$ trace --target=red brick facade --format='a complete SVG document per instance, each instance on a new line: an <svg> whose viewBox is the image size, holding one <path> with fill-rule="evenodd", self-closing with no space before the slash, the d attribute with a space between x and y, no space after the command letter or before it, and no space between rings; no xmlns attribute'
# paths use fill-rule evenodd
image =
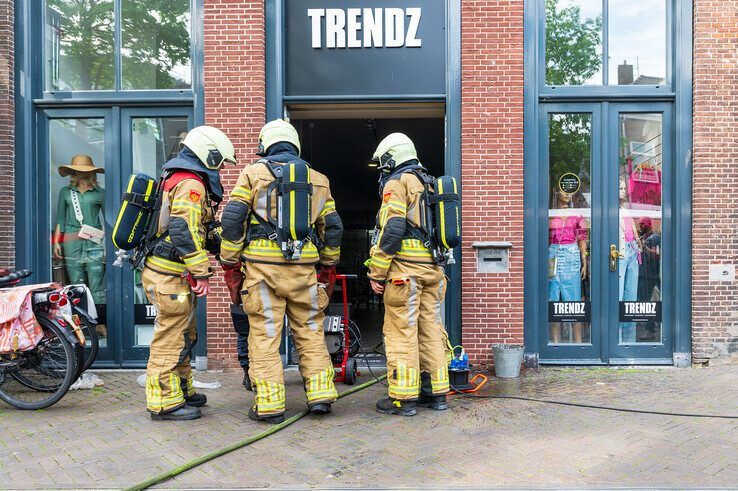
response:
<svg viewBox="0 0 738 491"><path fill-rule="evenodd" d="M0 265L11 268L15 261L14 238L15 234L14 165L14 146L15 140L14 115L14 0L0 0L0 154L2 158L0 168L3 178L0 182L0 194L3 198L0 202L0 256Z"/></svg>
<svg viewBox="0 0 738 491"><path fill-rule="evenodd" d="M491 362L489 345L496 342L522 342L524 293L523 276L523 52L524 0L462 0L462 167L463 207L462 286L462 308L462 341L477 365ZM695 361L722 358L738 352L738 282L714 283L708 279L709 264L738 264L738 49L738 0L695 0L694 10L694 192L693 263L693 356ZM205 122L224 129L236 144L240 165L254 158L258 132L265 119L265 17L263 0L206 0L204 17L205 55ZM13 16L13 0L0 0L0 152L3 156L0 211L0 255L5 265L13 262L14 235ZM212 368L238 366L227 295L219 268L208 303L208 352ZM477 273L473 243L479 241L512 241L510 274L489 276ZM224 170L224 183L227 190L234 186L238 167Z"/></svg>
<svg viewBox="0 0 738 491"><path fill-rule="evenodd" d="M709 264L738 264L738 90L738 0L697 0L694 5L694 125L693 248L693 357L696 362L731 354L738 359L738 286L736 282L709 282Z"/></svg>
<svg viewBox="0 0 738 491"><path fill-rule="evenodd" d="M256 0L215 0L205 2L204 32L205 36L205 123L218 127L227 133L235 145L240 167L228 167L222 172L225 189L229 191L234 187L241 165L254 158L260 128L265 123L265 65L264 2ZM220 268L215 266L217 272L213 286L213 292L208 298L208 353L211 368L226 366L236 367L235 337L230 316L228 293L223 282Z"/></svg>
<svg viewBox="0 0 738 491"><path fill-rule="evenodd" d="M500 342L523 343L523 98L524 71L523 66L523 24L524 2L520 0L501 0L496 2L478 1L462 1L462 186L463 193L462 299L462 342L476 363L487 364L491 361L490 344ZM492 275L476 273L476 258L472 243L479 241L508 241L514 243L510 255L510 273Z"/></svg>

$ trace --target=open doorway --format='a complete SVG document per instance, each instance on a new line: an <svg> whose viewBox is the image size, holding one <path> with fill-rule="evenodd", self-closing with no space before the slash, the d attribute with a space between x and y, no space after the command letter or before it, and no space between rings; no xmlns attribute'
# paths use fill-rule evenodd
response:
<svg viewBox="0 0 738 491"><path fill-rule="evenodd" d="M378 184L379 172L369 165L376 146L387 135L394 132L404 132L414 141L421 161L434 176L444 174L444 129L443 106L422 106L405 108L401 111L386 108L358 107L354 106L349 110L304 110L292 110L291 121L299 133L302 145L302 156L318 171L330 178L333 197L344 225L341 258L337 272L358 275L358 280L349 282L350 318L355 321L361 332L361 346L368 355L383 355L382 330L383 309L381 299L371 291L364 263L369 255L371 237L380 203ZM342 306L340 289L337 287L326 314L340 315Z"/></svg>

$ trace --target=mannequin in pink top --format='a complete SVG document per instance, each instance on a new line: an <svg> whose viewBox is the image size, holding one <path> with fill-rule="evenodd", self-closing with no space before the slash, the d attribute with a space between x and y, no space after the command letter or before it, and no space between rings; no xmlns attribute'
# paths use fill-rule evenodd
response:
<svg viewBox="0 0 738 491"><path fill-rule="evenodd" d="M582 214L572 210L571 215L555 216L549 220L549 261L555 260L555 273L548 279L549 301L575 302L582 301L582 292L581 283L588 275L587 251L588 239L588 229L586 220ZM557 209L570 209L572 201L572 195L561 190L556 190L555 205ZM561 343L562 333L562 325L558 322L551 322L549 326L549 341L555 344ZM573 323L572 328L572 343L583 343L583 323Z"/></svg>

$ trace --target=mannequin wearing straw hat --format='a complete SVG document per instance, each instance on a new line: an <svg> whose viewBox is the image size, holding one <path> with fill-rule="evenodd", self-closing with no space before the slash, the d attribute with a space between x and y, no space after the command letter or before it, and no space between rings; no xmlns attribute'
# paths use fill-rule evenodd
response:
<svg viewBox="0 0 738 491"><path fill-rule="evenodd" d="M98 173L104 173L104 169L95 166L91 157L86 155L75 155L69 165L61 165L58 170L61 177L70 177L70 184L62 188L59 195L56 222L53 239L53 254L56 259L63 259L70 283L83 283L89 286L95 304L105 305L105 269L104 236L101 219L104 203L104 189L98 185L96 177Z"/></svg>

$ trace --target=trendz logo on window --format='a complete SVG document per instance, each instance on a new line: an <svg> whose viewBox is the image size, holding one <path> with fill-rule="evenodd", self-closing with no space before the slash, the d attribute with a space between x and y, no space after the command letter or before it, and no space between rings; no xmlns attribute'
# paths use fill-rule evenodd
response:
<svg viewBox="0 0 738 491"><path fill-rule="evenodd" d="M422 14L422 8L357 8L339 9L328 9L307 9L307 15L311 20L312 48L368 48L375 47L398 48L404 47L413 48L422 48L422 40L417 36Z"/></svg>

